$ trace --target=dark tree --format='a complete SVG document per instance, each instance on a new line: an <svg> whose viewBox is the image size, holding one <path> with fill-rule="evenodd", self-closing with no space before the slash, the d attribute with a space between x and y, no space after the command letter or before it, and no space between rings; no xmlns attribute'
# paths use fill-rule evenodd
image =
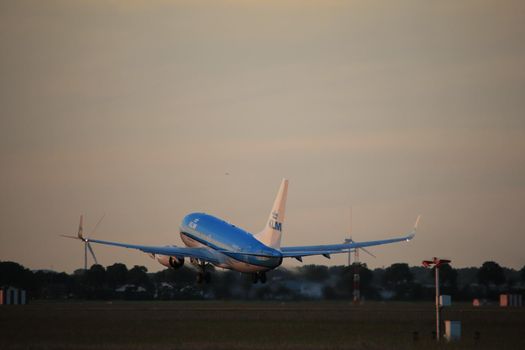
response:
<svg viewBox="0 0 525 350"><path fill-rule="evenodd" d="M353 284L355 269L355 265L349 266L343 266L339 269L329 269L333 273L337 272L336 276L338 277L336 282L335 289L326 291L330 295L331 291L332 292L334 293L330 296L333 298L350 298L352 294L353 288Z"/></svg>
<svg viewBox="0 0 525 350"><path fill-rule="evenodd" d="M446 264L441 266L439 270L440 286L444 288L441 292L446 293L454 294L457 290L457 276L458 274L456 270L449 265L451 264ZM435 266L430 272L432 278L435 278Z"/></svg>
<svg viewBox="0 0 525 350"><path fill-rule="evenodd" d="M408 283L412 281L413 277L408 264L404 263L396 263L387 268L386 268L382 278L383 280L383 285L390 288L399 285Z"/></svg>
<svg viewBox="0 0 525 350"><path fill-rule="evenodd" d="M272 271L271 272L271 279L274 281L290 281L295 280L297 279L297 275L292 271L291 270L284 267L279 267L279 268Z"/></svg>
<svg viewBox="0 0 525 350"><path fill-rule="evenodd" d="M92 265L90 269L86 271L85 277L85 281L89 286L97 288L104 286L106 282L106 271L103 266L96 264Z"/></svg>
<svg viewBox="0 0 525 350"><path fill-rule="evenodd" d="M360 294L365 297L370 298L375 297L376 292L372 287L373 276L373 272L369 269L368 269L366 264L361 264L357 267L355 263L350 266L345 266L340 270L338 282L336 284L336 289L339 293L341 297L349 298L353 294L354 286L354 276L357 270L359 274L359 282Z"/></svg>
<svg viewBox="0 0 525 350"><path fill-rule="evenodd" d="M34 275L30 270L15 262L5 261L7 262L0 262L0 286L11 286L28 289L34 289L36 286Z"/></svg>
<svg viewBox="0 0 525 350"><path fill-rule="evenodd" d="M372 270L368 269L368 268L366 264L362 264L359 271L360 271L360 287L363 295L370 297L372 297L375 291L374 290L372 286L372 282L374 277L373 272Z"/></svg>
<svg viewBox="0 0 525 350"><path fill-rule="evenodd" d="M127 280L128 270L125 264L120 263L116 263L106 268L106 279L108 284L111 288L115 288L122 285L126 283Z"/></svg>
<svg viewBox="0 0 525 350"><path fill-rule="evenodd" d="M525 266L523 266L523 267L520 271L521 281L525 282Z"/></svg>
<svg viewBox="0 0 525 350"><path fill-rule="evenodd" d="M234 271L225 271L220 273L216 273L213 277L213 284L216 295L216 297L223 299L227 299L231 297L232 292L235 288L238 283L239 277L239 273Z"/></svg>
<svg viewBox="0 0 525 350"><path fill-rule="evenodd" d="M59 273L51 271L38 271L34 273L34 274L37 285L38 290L35 295L37 298L52 299L66 298L73 292L74 288L74 281L73 277L65 273L66 272Z"/></svg>
<svg viewBox="0 0 525 350"><path fill-rule="evenodd" d="M330 277L328 272L328 268L326 266L320 265L306 265L299 268L299 273L304 279L315 282L321 282L325 281Z"/></svg>
<svg viewBox="0 0 525 350"><path fill-rule="evenodd" d="M416 288L420 285L412 283L413 279L413 276L407 263L396 263L385 269L382 278L383 285L387 289L395 293L394 299L407 300L420 296L420 292Z"/></svg>
<svg viewBox="0 0 525 350"><path fill-rule="evenodd" d="M196 272L188 267L184 266L177 269L169 268L165 269L154 274L154 279L157 284L162 282L171 283L178 285L185 284L194 283L196 279Z"/></svg>
<svg viewBox="0 0 525 350"><path fill-rule="evenodd" d="M134 284L134 285L146 287L149 291L153 289L153 284L149 277L147 273L147 269L145 266L141 266L135 265L133 268L128 271L128 283Z"/></svg>
<svg viewBox="0 0 525 350"><path fill-rule="evenodd" d="M488 286L492 284L497 285L502 285L505 281L505 277L503 268L495 262L491 261L488 261L483 263L477 274L478 282L483 285Z"/></svg>

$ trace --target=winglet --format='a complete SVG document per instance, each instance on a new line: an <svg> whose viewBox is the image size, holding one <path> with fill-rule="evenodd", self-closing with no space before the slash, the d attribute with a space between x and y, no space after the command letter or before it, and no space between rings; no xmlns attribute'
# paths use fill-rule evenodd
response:
<svg viewBox="0 0 525 350"><path fill-rule="evenodd" d="M407 236L406 241L410 241L411 240L415 237L418 226L420 219L421 215L418 215L418 216L414 224L414 227L411 233Z"/></svg>
<svg viewBox="0 0 525 350"><path fill-rule="evenodd" d="M414 227L414 231L416 231L419 223L419 221L421 217L421 215L418 215L418 216L415 222Z"/></svg>

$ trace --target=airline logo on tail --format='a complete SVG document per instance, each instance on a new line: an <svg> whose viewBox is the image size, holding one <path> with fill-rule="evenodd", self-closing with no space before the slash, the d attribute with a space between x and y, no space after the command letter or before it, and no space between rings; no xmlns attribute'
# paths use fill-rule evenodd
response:
<svg viewBox="0 0 525 350"><path fill-rule="evenodd" d="M272 212L272 219L269 220L269 227L272 229L282 232L282 223L278 221L278 215L279 215L277 211L273 211L275 212Z"/></svg>
<svg viewBox="0 0 525 350"><path fill-rule="evenodd" d="M285 218L285 210L288 184L288 180L283 179L269 216L267 222L267 224L262 231L253 236L258 240L264 244L275 249L279 249L280 247L282 231L282 224Z"/></svg>

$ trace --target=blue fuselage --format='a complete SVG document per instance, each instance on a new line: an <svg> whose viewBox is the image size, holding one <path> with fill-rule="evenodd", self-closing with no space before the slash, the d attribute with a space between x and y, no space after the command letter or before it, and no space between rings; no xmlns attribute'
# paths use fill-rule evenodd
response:
<svg viewBox="0 0 525 350"><path fill-rule="evenodd" d="M281 252L265 245L256 239L252 234L221 219L204 213L193 213L186 216L182 221L180 228L181 237L184 243L190 247L206 247L215 251L219 258L220 262L217 266L244 272L250 272L267 271L275 268L281 265L283 258Z"/></svg>

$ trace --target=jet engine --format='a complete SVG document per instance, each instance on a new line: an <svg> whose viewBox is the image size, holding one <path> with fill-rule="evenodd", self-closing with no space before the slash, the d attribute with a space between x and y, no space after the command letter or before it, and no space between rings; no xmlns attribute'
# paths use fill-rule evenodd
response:
<svg viewBox="0 0 525 350"><path fill-rule="evenodd" d="M158 255L157 257L157 261L162 265L171 268L176 269L181 268L184 264L184 257L168 256Z"/></svg>

